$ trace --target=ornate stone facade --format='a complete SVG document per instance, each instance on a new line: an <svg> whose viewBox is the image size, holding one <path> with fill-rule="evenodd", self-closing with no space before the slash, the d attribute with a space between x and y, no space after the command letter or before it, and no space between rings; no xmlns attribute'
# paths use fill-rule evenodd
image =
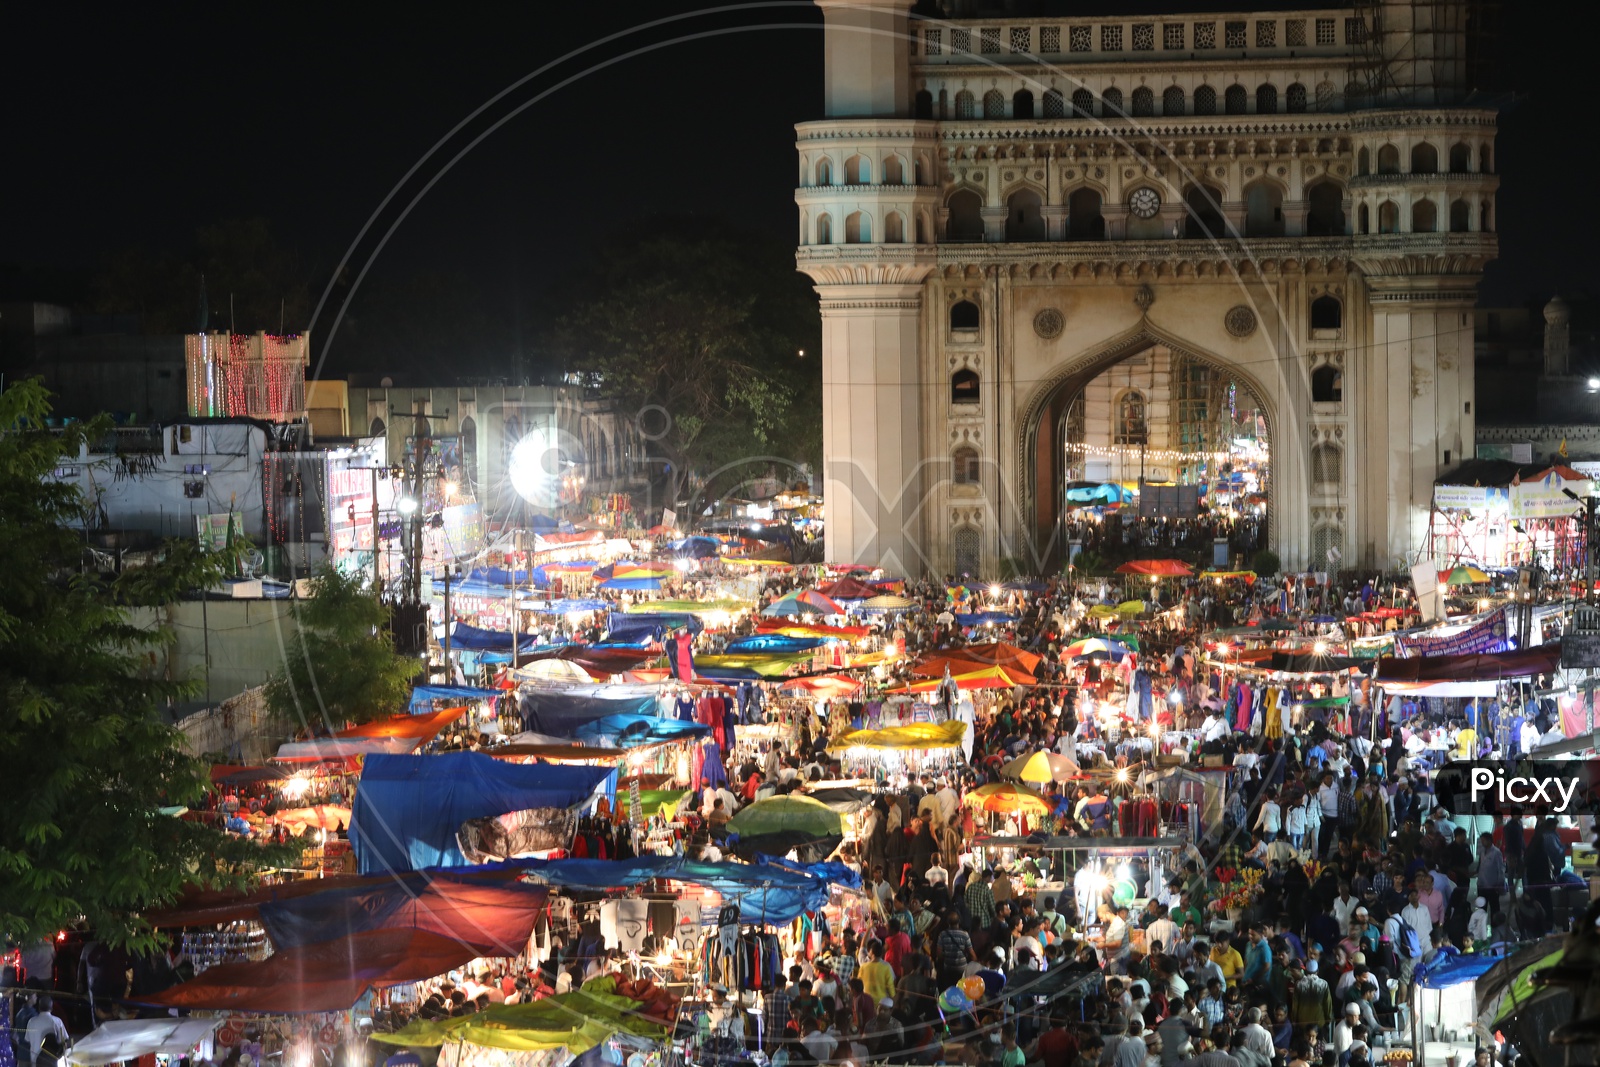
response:
<svg viewBox="0 0 1600 1067"><path fill-rule="evenodd" d="M1466 4L1384 0L1353 9L1132 18L909 18L910 0L817 0L826 17L827 118L798 126L798 267L815 281L824 314L825 464L829 560L874 562L911 574L948 572L977 552L980 573L993 574L1003 556L1037 569L1059 552L1055 425L1068 399L1105 368L1155 346L1234 376L1263 402L1271 435L1270 542L1288 567L1322 566L1332 548L1344 562L1393 570L1420 553L1434 476L1473 447L1473 304L1482 266L1494 256L1494 112L1465 102ZM1419 10L1436 20L1429 35L1411 32Z"/></svg>

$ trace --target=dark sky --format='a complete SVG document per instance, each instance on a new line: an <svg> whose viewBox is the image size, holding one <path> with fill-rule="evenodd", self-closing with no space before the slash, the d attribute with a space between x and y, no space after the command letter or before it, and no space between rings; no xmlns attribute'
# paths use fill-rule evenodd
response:
<svg viewBox="0 0 1600 1067"><path fill-rule="evenodd" d="M50 294L21 291L54 272L85 275L119 247L185 247L199 226L226 218L261 216L326 274L394 183L442 135L484 101L536 68L598 38L699 7L677 3L540 3L456 10L335 4L311 15L227 4L171 14L158 5L100 11L39 3L9 11L9 53L0 73L7 113L0 260L8 267L2 300ZM511 120L446 174L403 223L363 284L373 292L422 267L468 280L511 320L541 314L540 298L597 234L666 213L714 215L787 239L795 228L793 123L820 115L820 17L806 5L722 13L638 33L561 65L555 77L579 76ZM1500 140L1502 258L1485 282L1485 301L1500 304L1592 288L1587 252L1600 238L1600 212L1591 207L1593 107L1577 73L1593 65L1593 5L1565 5L1559 23L1512 6L1502 14L1500 83L1520 96L1502 116ZM675 35L753 27L605 64L631 48L662 45ZM510 97L515 104L554 84L547 75ZM1176 3L1157 7L1192 9L1216 5Z"/></svg>

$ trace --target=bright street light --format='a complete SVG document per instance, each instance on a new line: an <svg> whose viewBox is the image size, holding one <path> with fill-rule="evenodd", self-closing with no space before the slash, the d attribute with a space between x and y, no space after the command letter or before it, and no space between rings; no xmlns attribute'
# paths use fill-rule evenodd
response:
<svg viewBox="0 0 1600 1067"><path fill-rule="evenodd" d="M408 497L402 497L397 504L397 508L402 515L409 516L415 513L418 507L418 503L414 498Z"/></svg>

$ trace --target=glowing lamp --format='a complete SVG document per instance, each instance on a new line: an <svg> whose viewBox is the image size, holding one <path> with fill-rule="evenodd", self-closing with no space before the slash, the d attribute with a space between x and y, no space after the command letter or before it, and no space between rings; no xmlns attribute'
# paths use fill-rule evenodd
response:
<svg viewBox="0 0 1600 1067"><path fill-rule="evenodd" d="M409 516L413 515L418 509L418 503L414 498L408 497L402 497L397 504L397 508L402 515Z"/></svg>

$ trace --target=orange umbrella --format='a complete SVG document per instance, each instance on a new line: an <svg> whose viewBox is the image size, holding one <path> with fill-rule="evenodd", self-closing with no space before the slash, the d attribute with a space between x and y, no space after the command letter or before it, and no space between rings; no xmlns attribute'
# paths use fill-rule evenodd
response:
<svg viewBox="0 0 1600 1067"><path fill-rule="evenodd" d="M1035 685L1037 680L1031 675L999 666L992 666L954 675L953 679L959 689L1008 688L1019 685ZM931 679L890 690L891 693L926 693L936 691L942 683L940 679Z"/></svg>

